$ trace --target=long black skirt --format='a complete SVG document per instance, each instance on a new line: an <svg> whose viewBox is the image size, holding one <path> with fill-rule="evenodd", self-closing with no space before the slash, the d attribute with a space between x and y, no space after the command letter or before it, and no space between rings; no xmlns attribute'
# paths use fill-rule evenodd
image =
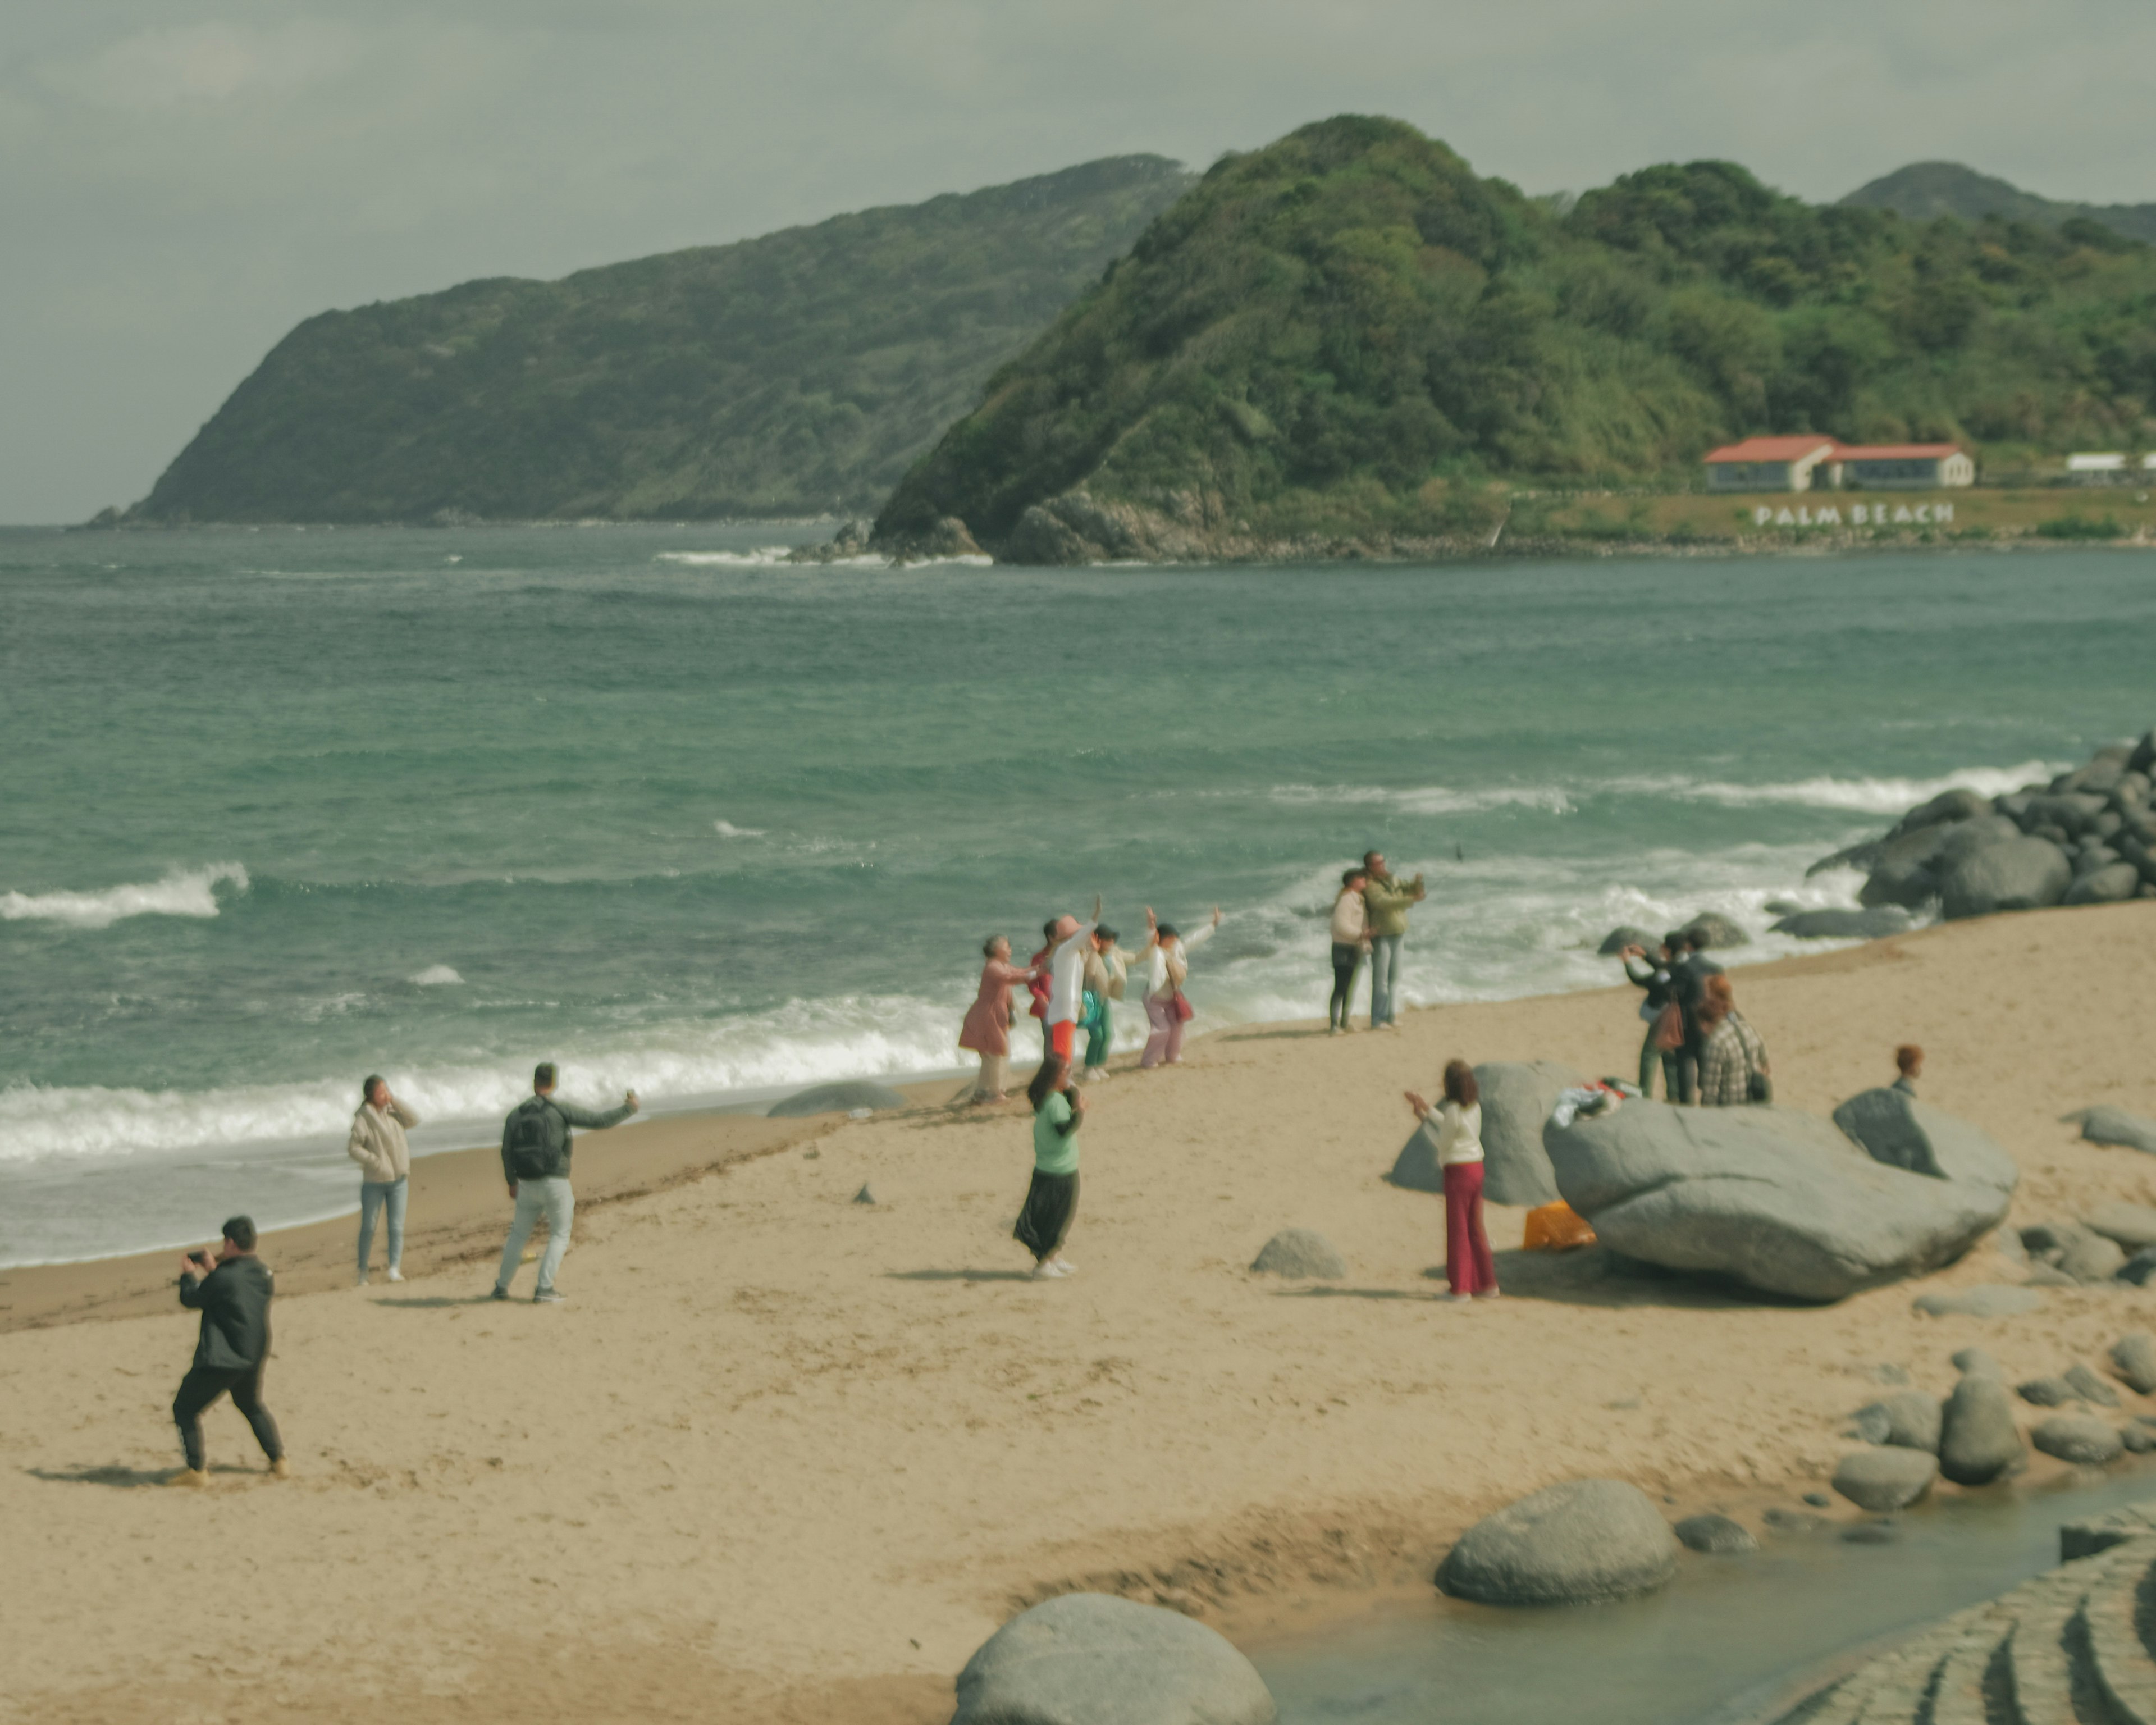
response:
<svg viewBox="0 0 2156 1725"><path fill-rule="evenodd" d="M1054 1255L1066 1238L1077 1208L1079 1174L1050 1174L1034 1168L1025 1200L1012 1233L1040 1261Z"/></svg>

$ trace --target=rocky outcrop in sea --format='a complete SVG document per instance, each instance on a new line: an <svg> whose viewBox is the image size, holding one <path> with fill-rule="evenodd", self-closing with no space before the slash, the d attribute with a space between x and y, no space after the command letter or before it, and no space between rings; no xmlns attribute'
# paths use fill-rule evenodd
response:
<svg viewBox="0 0 2156 1725"><path fill-rule="evenodd" d="M2156 728L2138 741L2099 748L2084 767L1991 798L1966 788L1948 790L1908 811L1888 834L1823 858L1810 872L1841 866L1856 867L1868 876L1859 898L1864 906L1921 910L1936 905L1945 920L1957 920L2005 911L2156 898L2156 807L2152 807L2152 781L2156 779Z"/></svg>

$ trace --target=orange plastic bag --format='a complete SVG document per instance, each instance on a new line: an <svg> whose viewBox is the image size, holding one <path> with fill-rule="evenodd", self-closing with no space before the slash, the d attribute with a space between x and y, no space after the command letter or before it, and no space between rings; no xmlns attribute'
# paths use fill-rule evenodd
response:
<svg viewBox="0 0 2156 1725"><path fill-rule="evenodd" d="M1567 1204L1560 1200L1530 1210L1525 1219L1523 1245L1525 1250L1566 1250L1594 1244L1597 1238L1590 1224L1572 1210Z"/></svg>

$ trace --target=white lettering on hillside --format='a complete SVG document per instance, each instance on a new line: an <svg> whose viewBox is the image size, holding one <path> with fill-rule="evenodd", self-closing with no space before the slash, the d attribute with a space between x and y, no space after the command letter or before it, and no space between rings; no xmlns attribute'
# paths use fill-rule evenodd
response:
<svg viewBox="0 0 2156 1725"><path fill-rule="evenodd" d="M1955 518L1955 505L1943 502L1914 506L1857 504L1851 506L1847 520L1851 526L1923 525L1951 523ZM1756 506L1752 513L1754 525L1805 527L1839 526L1843 524L1843 516L1838 506L1781 508L1779 511L1768 506Z"/></svg>

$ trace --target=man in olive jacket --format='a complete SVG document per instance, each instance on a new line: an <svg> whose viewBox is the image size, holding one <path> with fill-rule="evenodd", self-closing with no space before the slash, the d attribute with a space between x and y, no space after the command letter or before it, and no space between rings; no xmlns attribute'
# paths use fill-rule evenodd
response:
<svg viewBox="0 0 2156 1725"><path fill-rule="evenodd" d="M1364 888L1372 978L1371 1029L1395 1028L1399 979L1400 948L1407 929L1409 908L1424 899L1425 891L1422 875L1404 882L1389 874L1382 853L1373 850L1365 853L1364 870L1367 878Z"/></svg>
<svg viewBox="0 0 2156 1725"><path fill-rule="evenodd" d="M256 1231L251 1219L242 1215L226 1221L214 1268L205 1253L183 1256L178 1296L183 1307L201 1311L198 1341L192 1366L181 1385L172 1409L183 1442L187 1468L168 1478L167 1484L200 1487L208 1484L200 1414L227 1392L248 1420L277 1478L290 1474L277 1425L261 1399L261 1385L270 1350L270 1307L274 1294L274 1277L255 1255Z"/></svg>
<svg viewBox="0 0 2156 1725"><path fill-rule="evenodd" d="M575 1203L570 1181L572 1125L595 1131L611 1127L637 1111L639 1103L632 1090L619 1107L599 1113L554 1099L557 1069L551 1061L536 1066L532 1095L506 1117L501 1142L502 1168L516 1209L491 1296L506 1301L530 1234L542 1214L548 1226L548 1242L540 1261L535 1303L560 1303L565 1297L554 1288L555 1277L569 1244Z"/></svg>

